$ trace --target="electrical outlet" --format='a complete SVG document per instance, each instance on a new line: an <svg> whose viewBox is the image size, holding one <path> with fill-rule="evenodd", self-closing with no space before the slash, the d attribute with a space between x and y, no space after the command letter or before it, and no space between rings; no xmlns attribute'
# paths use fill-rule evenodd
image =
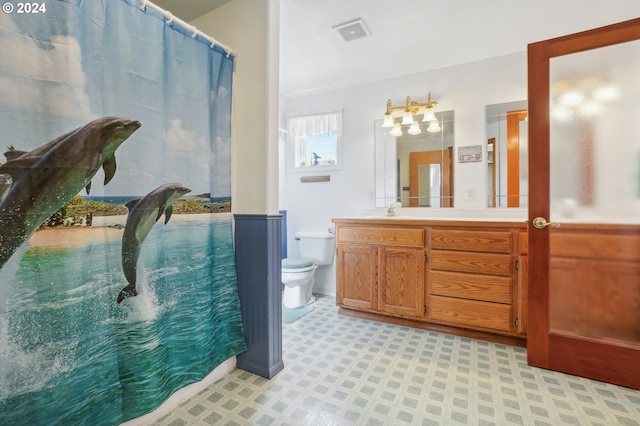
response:
<svg viewBox="0 0 640 426"><path fill-rule="evenodd" d="M466 200L472 201L476 199L476 188L474 187L467 187L466 190Z"/></svg>

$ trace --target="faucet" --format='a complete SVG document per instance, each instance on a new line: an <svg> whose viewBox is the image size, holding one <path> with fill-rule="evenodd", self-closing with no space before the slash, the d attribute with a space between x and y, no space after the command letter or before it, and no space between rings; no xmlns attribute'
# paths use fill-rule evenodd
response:
<svg viewBox="0 0 640 426"><path fill-rule="evenodd" d="M397 216L400 215L396 212L395 211L395 203L392 202L388 204L387 212L387 216Z"/></svg>

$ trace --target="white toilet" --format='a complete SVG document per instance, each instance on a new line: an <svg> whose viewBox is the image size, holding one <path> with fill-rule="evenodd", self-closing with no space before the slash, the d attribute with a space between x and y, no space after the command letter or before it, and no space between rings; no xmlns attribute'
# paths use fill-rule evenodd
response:
<svg viewBox="0 0 640 426"><path fill-rule="evenodd" d="M312 303L315 299L312 294L315 270L319 266L324 265L328 265L332 263L335 249L335 235L330 233L310 232L297 232L295 238L298 249L299 257L282 259L282 282L284 286L283 302L284 306L291 309L296 308Z"/></svg>

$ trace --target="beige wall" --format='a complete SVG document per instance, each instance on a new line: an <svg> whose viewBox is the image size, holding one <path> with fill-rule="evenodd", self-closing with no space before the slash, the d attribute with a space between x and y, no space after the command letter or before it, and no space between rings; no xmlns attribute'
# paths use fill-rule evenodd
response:
<svg viewBox="0 0 640 426"><path fill-rule="evenodd" d="M236 54L233 92L232 145L232 208L234 213L245 214L278 214L278 166L279 56L279 0L234 0L229 3L191 22L200 30L233 49Z"/></svg>

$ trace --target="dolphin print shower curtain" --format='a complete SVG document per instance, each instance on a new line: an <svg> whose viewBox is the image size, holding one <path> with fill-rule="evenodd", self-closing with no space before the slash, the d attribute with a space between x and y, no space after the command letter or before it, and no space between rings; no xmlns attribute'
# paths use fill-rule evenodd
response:
<svg viewBox="0 0 640 426"><path fill-rule="evenodd" d="M246 350L239 307L230 215L230 124L233 56L136 0L50 0L28 4L5 0L0 19L0 348L0 425L114 425L152 411L177 389L201 379L227 358Z"/></svg>

